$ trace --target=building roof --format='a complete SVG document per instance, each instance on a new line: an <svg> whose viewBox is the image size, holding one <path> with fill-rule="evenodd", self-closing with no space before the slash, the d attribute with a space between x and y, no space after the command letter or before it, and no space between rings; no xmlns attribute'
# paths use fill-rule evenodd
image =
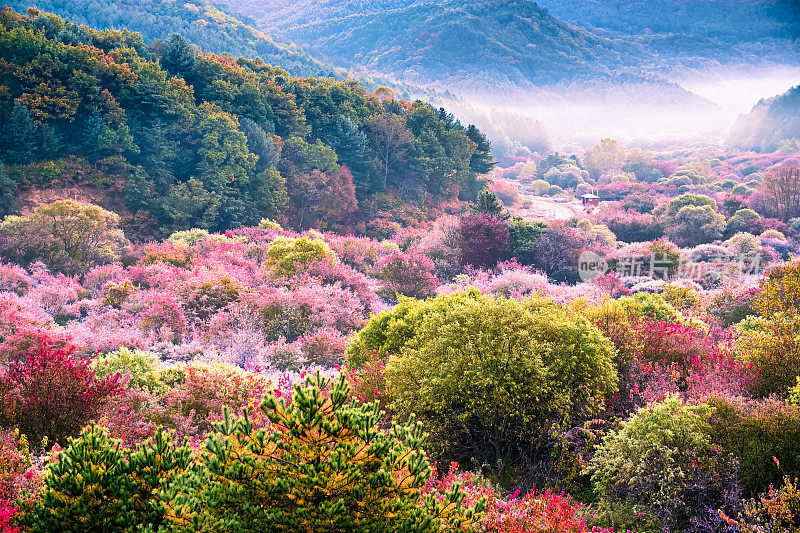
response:
<svg viewBox="0 0 800 533"><path fill-rule="evenodd" d="M582 194L581 198L592 199L596 199L600 197L592 193Z"/></svg>

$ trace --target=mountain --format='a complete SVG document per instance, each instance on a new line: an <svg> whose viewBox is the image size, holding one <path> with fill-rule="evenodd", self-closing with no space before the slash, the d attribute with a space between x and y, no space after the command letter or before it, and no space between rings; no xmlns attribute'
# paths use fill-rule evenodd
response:
<svg viewBox="0 0 800 533"><path fill-rule="evenodd" d="M397 213L408 207L416 217L459 194L465 199L473 198L484 185L478 176L492 170L491 145L475 126L465 127L443 109L395 98L387 88L373 94L354 80L337 81L330 78L296 77L259 59L240 58L203 51L178 34L148 46L141 35L127 31L99 31L35 9L21 15L4 6L0 16L0 215L17 213L34 206L31 197L76 197L106 206L121 214L127 229L140 239L194 227L217 230L257 224L264 217L298 228L313 227L379 235L399 227Z"/></svg>
<svg viewBox="0 0 800 533"><path fill-rule="evenodd" d="M731 129L728 139L729 145L739 148L764 152L768 152L785 147L800 151L800 84L781 95L761 101L747 114L739 117Z"/></svg>
<svg viewBox="0 0 800 533"><path fill-rule="evenodd" d="M287 2L276 0L231 0L231 8L255 19L259 27L279 39L295 42L337 64L374 70L417 83L437 83L443 86L487 92L497 86L512 85L525 88L535 84L551 84L566 79L613 77L615 72L643 60L641 52L631 44L602 37L556 19L544 8L528 0L481 0L470 2L448 0L439 2L400 0L344 1L332 0Z"/></svg>
<svg viewBox="0 0 800 533"><path fill-rule="evenodd" d="M276 43L272 38L222 9L203 0L193 0L189 2L169 0L3 0L4 4L21 13L25 13L29 7L56 14L73 22L102 30L121 30L126 29L140 33L147 44L157 39L165 39L172 34L180 34L206 51L217 53L229 53L235 56L259 57L267 63L280 66L295 76L333 76L341 79L347 76L346 70L325 64L296 47Z"/></svg>
<svg viewBox="0 0 800 533"><path fill-rule="evenodd" d="M658 56L686 60L697 59L723 62L748 60L753 61L768 60L782 62L789 60L800 63L800 17L800 3L794 0L537 0L556 17L587 28L593 32L612 38L624 39Z"/></svg>

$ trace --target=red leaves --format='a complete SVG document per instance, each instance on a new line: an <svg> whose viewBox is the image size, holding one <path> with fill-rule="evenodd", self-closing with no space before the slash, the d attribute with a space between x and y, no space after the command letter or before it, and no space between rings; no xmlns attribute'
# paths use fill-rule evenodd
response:
<svg viewBox="0 0 800 533"><path fill-rule="evenodd" d="M19 353L4 372L0 373L0 416L3 426L18 426L21 432L29 437L32 445L38 445L44 437L64 444L69 436L75 435L83 425L96 415L101 404L110 397L121 394L125 389L118 373L99 381L90 367L90 358L76 356L74 345L55 349L45 337L25 355Z"/></svg>

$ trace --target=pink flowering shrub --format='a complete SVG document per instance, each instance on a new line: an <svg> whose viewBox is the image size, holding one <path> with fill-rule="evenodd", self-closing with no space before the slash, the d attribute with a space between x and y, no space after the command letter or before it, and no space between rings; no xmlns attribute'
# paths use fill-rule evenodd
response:
<svg viewBox="0 0 800 533"><path fill-rule="evenodd" d="M396 301L396 295L402 295L422 299L434 296L438 285L438 280L432 272L435 268L433 262L421 253L414 251L407 253L396 250L389 255L385 256L377 263L375 268L382 283L377 293L386 300L392 302Z"/></svg>
<svg viewBox="0 0 800 533"><path fill-rule="evenodd" d="M26 271L21 267L17 265L0 261L0 292L12 292L22 297L29 289L33 281Z"/></svg>
<svg viewBox="0 0 800 533"><path fill-rule="evenodd" d="M5 506L13 505L16 500L26 495L34 495L41 484L42 476L35 457L31 455L27 438L16 430L0 429L0 510ZM4 523L0 516L0 526Z"/></svg>
<svg viewBox="0 0 800 533"><path fill-rule="evenodd" d="M7 361L14 358L20 353L25 353L30 349L37 346L46 339L57 348L72 344L72 336L52 324L50 315L26 298L21 298L11 293L0 293L0 361Z"/></svg>
<svg viewBox="0 0 800 533"><path fill-rule="evenodd" d="M28 292L27 297L36 302L38 306L50 315L55 322L62 325L71 320L80 319L88 310L88 302L83 299L89 294L75 279L60 274L53 275L42 267L33 268L33 277L35 283Z"/></svg>
<svg viewBox="0 0 800 533"><path fill-rule="evenodd" d="M380 305L380 301L375 292L375 280L368 278L366 274L346 264L331 264L323 261L311 263L306 269L305 274L323 285L337 285L353 293L363 305L364 313L375 312ZM306 279L303 275L298 278L287 280L286 286L290 288Z"/></svg>
<svg viewBox="0 0 800 533"><path fill-rule="evenodd" d="M143 265L148 265L158 263L163 263L178 267L187 267L194 255L193 250L184 244L171 241L165 241L159 244L151 243L145 248L144 255L140 258L139 263Z"/></svg>
<svg viewBox="0 0 800 533"><path fill-rule="evenodd" d="M141 412L148 421L178 430L179 434L201 436L212 427L213 422L221 418L224 406L228 406L232 412L237 412L252 398L262 399L271 389L269 381L263 376L225 364L192 362L184 365L177 365L166 370L163 378L168 387L166 393L153 397L147 402L140 406Z"/></svg>
<svg viewBox="0 0 800 533"><path fill-rule="evenodd" d="M348 345L348 337L333 328L322 328L307 333L299 339L305 357L309 363L324 366L333 366L343 363L345 351Z"/></svg>
<svg viewBox="0 0 800 533"><path fill-rule="evenodd" d="M166 294L158 294L146 300L147 306L141 314L141 327L144 334L154 336L159 339L175 342L179 342L187 328L187 321L182 310L174 298Z"/></svg>
<svg viewBox="0 0 800 533"><path fill-rule="evenodd" d="M340 262L351 267L360 272L364 273L371 272L378 261L390 251L381 244L381 243L373 239L349 236L346 237L326 234L326 241L331 249L333 250Z"/></svg>
<svg viewBox="0 0 800 533"><path fill-rule="evenodd" d="M179 289L180 300L188 318L206 321L217 312L239 299L241 288L238 282L226 275L212 272L202 272L187 280Z"/></svg>

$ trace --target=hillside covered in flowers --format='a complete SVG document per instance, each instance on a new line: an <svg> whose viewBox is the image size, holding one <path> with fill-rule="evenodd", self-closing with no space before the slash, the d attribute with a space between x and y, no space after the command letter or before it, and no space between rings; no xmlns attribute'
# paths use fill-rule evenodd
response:
<svg viewBox="0 0 800 533"><path fill-rule="evenodd" d="M540 533L629 532L768 533L800 530L800 146L788 127L755 151L713 145L657 151L604 139L580 153L514 151L498 166L485 133L422 101L408 102L384 86L370 91L352 79L298 78L261 61L205 52L176 34L150 43L131 31L97 31L30 8L24 15L3 7L0 21L0 532L529 532ZM800 112L781 104L780 120L793 124ZM746 119L772 131L755 111Z"/></svg>

